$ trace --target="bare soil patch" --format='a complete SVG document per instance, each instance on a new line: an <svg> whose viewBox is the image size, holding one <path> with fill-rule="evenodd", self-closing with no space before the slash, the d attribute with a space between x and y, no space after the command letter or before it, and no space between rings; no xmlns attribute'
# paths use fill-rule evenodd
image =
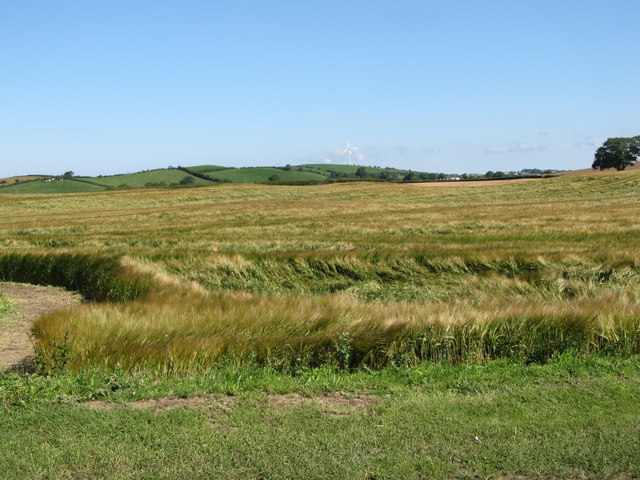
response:
<svg viewBox="0 0 640 480"><path fill-rule="evenodd" d="M200 409L208 411L216 410L223 411L230 411L236 401L236 397L221 395L209 395L186 398L170 397L166 397L127 402L99 401L92 401L84 402L80 405L90 409L111 411L119 408L126 407L139 410L150 410L156 412L161 412L180 408L191 409Z"/></svg>
<svg viewBox="0 0 640 480"><path fill-rule="evenodd" d="M224 395L206 395L188 398L167 397L127 402L116 402L105 400L82 402L82 406L89 409L110 411L120 408L129 408L141 410L149 410L155 412L163 412L179 408L190 409L199 409L210 412L227 412L232 410L239 397ZM379 401L378 397L366 394L348 395L341 392L336 392L327 395L312 397L308 397L298 394L271 394L266 397L266 405L278 408L294 408L302 406L315 406L324 414L336 416L348 415L359 409L376 405Z"/></svg>
<svg viewBox="0 0 640 480"><path fill-rule="evenodd" d="M33 356L33 347L30 334L31 326L35 320L45 313L71 308L83 301L81 295L58 288L23 284L0 284L0 291L15 300L17 310L9 320L0 325L0 371L13 370L18 370L26 367Z"/></svg>

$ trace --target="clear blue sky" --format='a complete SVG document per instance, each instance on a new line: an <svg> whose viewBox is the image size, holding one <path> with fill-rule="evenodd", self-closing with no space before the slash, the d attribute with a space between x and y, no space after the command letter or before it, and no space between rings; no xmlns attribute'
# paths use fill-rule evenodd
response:
<svg viewBox="0 0 640 480"><path fill-rule="evenodd" d="M0 6L0 176L33 173L111 174L177 165L216 164L231 166L278 165L347 160L339 154L349 139L357 148L358 163L442 172L479 172L537 167L567 169L590 167L595 149L606 137L640 135L640 65L639 0L443 1L416 0L230 1L95 1L3 0Z"/></svg>

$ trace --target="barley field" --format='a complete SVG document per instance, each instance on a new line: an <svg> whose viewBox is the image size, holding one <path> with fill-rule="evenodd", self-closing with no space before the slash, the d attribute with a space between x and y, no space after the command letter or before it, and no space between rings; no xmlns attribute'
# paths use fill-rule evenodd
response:
<svg viewBox="0 0 640 480"><path fill-rule="evenodd" d="M473 184L401 184L355 183L297 187L287 186L229 185L173 190L135 190L56 195L0 195L0 215L3 221L0 243L0 279L54 284L80 291L90 302L70 311L43 316L34 326L37 360L43 370L123 367L130 370L197 371L219 361L236 365L255 363L281 368L323 365L380 367L434 360L469 362L505 357L540 363L567 349L583 353L635 354L640 352L640 171L601 172L526 181Z"/></svg>

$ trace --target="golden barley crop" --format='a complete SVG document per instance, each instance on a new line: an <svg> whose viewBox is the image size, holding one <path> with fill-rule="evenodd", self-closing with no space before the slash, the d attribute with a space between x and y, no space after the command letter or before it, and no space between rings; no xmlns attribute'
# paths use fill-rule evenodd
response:
<svg viewBox="0 0 640 480"><path fill-rule="evenodd" d="M1 195L0 275L6 279L62 284L96 300L72 311L41 317L34 329L41 362L51 368L63 359L66 367L79 369L93 366L182 370L205 368L213 362L256 362L277 366L322 364L382 366L391 363L437 359L462 360L512 356L533 362L568 348L586 352L630 353L640 351L639 321L640 277L640 171L597 173L494 185L370 184L364 183L298 187L229 185L177 190L146 190L58 195Z"/></svg>

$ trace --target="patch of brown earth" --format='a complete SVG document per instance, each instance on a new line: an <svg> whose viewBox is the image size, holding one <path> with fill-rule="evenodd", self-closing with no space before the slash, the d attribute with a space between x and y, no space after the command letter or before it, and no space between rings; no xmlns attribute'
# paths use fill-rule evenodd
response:
<svg viewBox="0 0 640 480"><path fill-rule="evenodd" d="M90 409L111 411L122 407L126 407L140 410L145 409L157 412L161 412L179 408L192 409L231 411L237 397L218 395L207 395L187 398L167 397L127 402L95 401L82 402L82 406Z"/></svg>
<svg viewBox="0 0 640 480"><path fill-rule="evenodd" d="M120 408L144 409L156 412L162 412L180 408L224 412L232 410L239 397L220 395L207 395L188 398L167 397L129 402L95 401L81 402L82 406L90 409L111 411ZM267 396L267 405L278 408L292 408L309 405L318 407L321 412L328 415L343 416L352 413L357 409L373 406L379 402L379 398L371 395L362 394L356 395L349 395L339 392L316 397L308 397L298 394L271 394Z"/></svg>
<svg viewBox="0 0 640 480"><path fill-rule="evenodd" d="M82 302L82 295L57 288L23 284L0 284L0 292L10 297L15 302L17 311L11 315L10 319L0 325L0 371L13 370L19 370L25 368L33 356L33 347L30 332L33 322L42 315L50 312L72 308Z"/></svg>

